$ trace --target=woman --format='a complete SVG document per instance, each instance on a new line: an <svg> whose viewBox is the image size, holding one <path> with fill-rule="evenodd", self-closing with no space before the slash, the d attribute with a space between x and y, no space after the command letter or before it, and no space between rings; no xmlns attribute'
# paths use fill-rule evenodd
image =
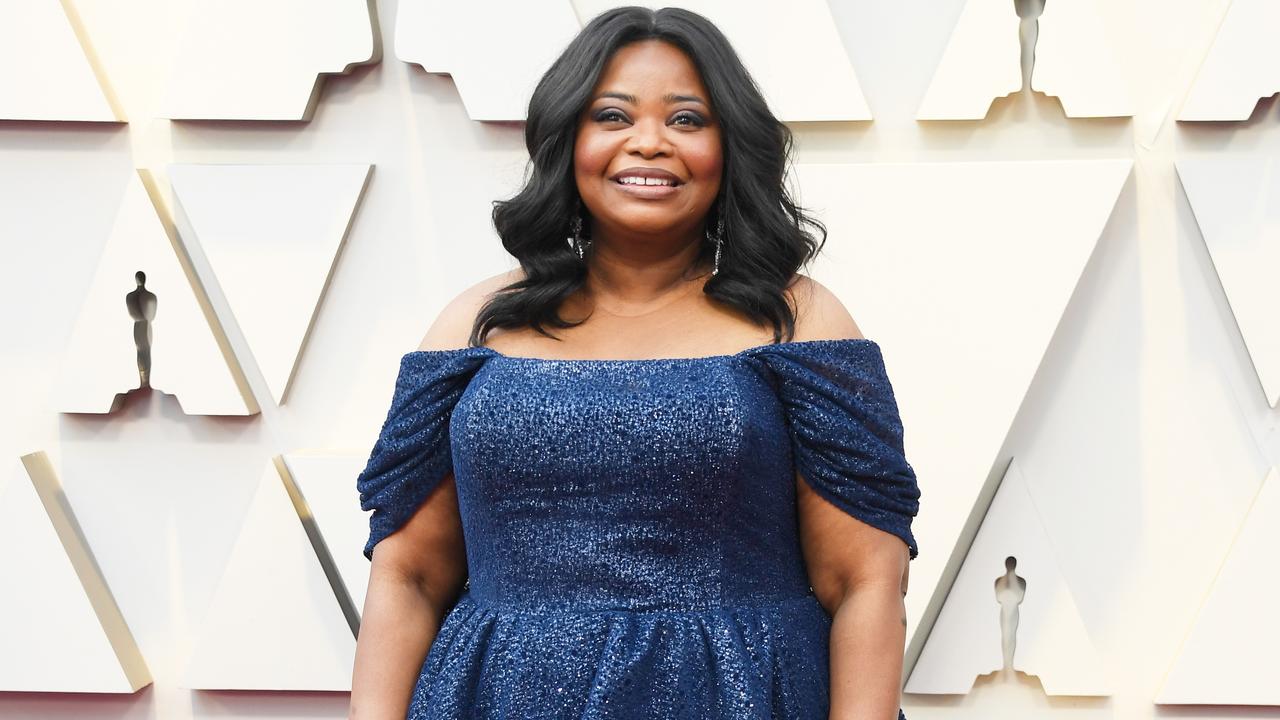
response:
<svg viewBox="0 0 1280 720"><path fill-rule="evenodd" d="M533 170L520 194L495 206L494 225L521 268L481 283L452 301L402 363L388 416L358 483L362 508L372 511L367 547L372 565L353 678L353 718L827 718L899 718L908 559L917 554L910 528L920 492L902 451L902 426L879 350L829 291L795 271L822 246L803 227L826 231L791 202L783 183L791 143L721 33L700 15L675 9L620 8L592 19L543 77L531 98L525 135Z"/></svg>

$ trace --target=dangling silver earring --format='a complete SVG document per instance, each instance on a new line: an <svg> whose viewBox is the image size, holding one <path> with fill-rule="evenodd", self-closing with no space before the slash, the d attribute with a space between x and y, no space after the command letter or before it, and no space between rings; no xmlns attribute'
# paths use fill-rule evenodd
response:
<svg viewBox="0 0 1280 720"><path fill-rule="evenodd" d="M708 239L715 243L715 247L716 245L712 275L718 274L724 230L723 225L723 218L718 218L714 232L708 232Z"/></svg>
<svg viewBox="0 0 1280 720"><path fill-rule="evenodd" d="M577 253L579 258L582 259L584 255L584 246L581 234L583 222L580 216L576 214L571 222L571 233L568 239L569 244Z"/></svg>
<svg viewBox="0 0 1280 720"><path fill-rule="evenodd" d="M585 251L590 247L592 239L582 237L583 224L582 215L582 204L580 199L576 201L572 219L570 225L570 235L567 239L569 245L577 254L580 260L583 259Z"/></svg>

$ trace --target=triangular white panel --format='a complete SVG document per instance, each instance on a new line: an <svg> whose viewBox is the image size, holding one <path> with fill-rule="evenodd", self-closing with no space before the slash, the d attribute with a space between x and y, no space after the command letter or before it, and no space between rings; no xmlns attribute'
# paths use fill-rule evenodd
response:
<svg viewBox="0 0 1280 720"><path fill-rule="evenodd" d="M820 165L797 165L801 204L814 210L829 228L828 242L813 269L814 277L838 294L866 336L881 343L905 427L905 449L921 484L922 502L914 527L921 554L912 563L912 590L906 598L909 629L908 669L929 632L925 609L941 607L940 590L960 568L948 562L956 543L968 544L965 526L983 494L1011 424L1131 169L1130 160L1091 161Z"/></svg>
<svg viewBox="0 0 1280 720"><path fill-rule="evenodd" d="M354 661L355 639L310 542L275 464L268 463L219 583L182 681L183 687L195 689L300 690L350 691L351 668Z"/></svg>
<svg viewBox="0 0 1280 720"><path fill-rule="evenodd" d="M221 120L309 120L320 93L319 75L348 72L352 66L378 61L380 53L372 19L372 0L222 0L190 4L160 115L170 119Z"/></svg>
<svg viewBox="0 0 1280 720"><path fill-rule="evenodd" d="M725 34L760 88L775 116L784 121L869 121L872 116L826 0L794 0L790 2L762 2L749 4L749 9L739 0L674 0L670 2L630 2L623 0L576 0L575 4L584 23L606 9L624 5L667 6L684 8L705 16Z"/></svg>
<svg viewBox="0 0 1280 720"><path fill-rule="evenodd" d="M120 611L81 534L46 454L38 451L5 463L0 474L0 691L49 692L132 693L152 682L144 661Z"/></svg>
<svg viewBox="0 0 1280 720"><path fill-rule="evenodd" d="M169 172L181 214L179 224L184 240L195 240L206 255L222 291L277 404L283 402L324 291L370 173L371 165L172 165Z"/></svg>
<svg viewBox="0 0 1280 720"><path fill-rule="evenodd" d="M1280 93L1280 52L1276 52L1276 39L1280 24L1280 4L1272 0L1232 0L1215 40L1198 73L1178 117L1182 121L1240 121L1249 119L1259 99Z"/></svg>
<svg viewBox="0 0 1280 720"><path fill-rule="evenodd" d="M995 2L988 0L968 0L963 9L916 116L918 120L979 120L985 118L994 98L1002 97L1019 90L1022 84L1020 61L1019 19L1011 1Z"/></svg>
<svg viewBox="0 0 1280 720"><path fill-rule="evenodd" d="M362 553L369 534L369 514L361 510L354 489L355 479L365 467L367 456L359 455L289 454L284 457L286 465L320 531L329 554L333 559L357 614L361 612L364 604L371 563Z"/></svg>
<svg viewBox="0 0 1280 720"><path fill-rule="evenodd" d="M155 311L150 323L150 387L175 396L186 415L246 415L259 412L255 400L240 387L194 289L140 177L131 175L122 202L71 336L63 365L58 406L61 412L109 413L119 400L115 395L140 387L138 347L145 344L145 327L132 318L127 296L139 289L135 273L145 273L145 291L155 295Z"/></svg>
<svg viewBox="0 0 1280 720"><path fill-rule="evenodd" d="M1047 695L1095 696L1111 694L1106 681L1099 672L1100 660L1087 632L1020 469L1015 459L1008 468L904 690L924 694L968 694L976 677L1003 668L1001 609L993 583L1006 573L1005 558L1016 558L1015 573L1026 581L1025 595L1017 606L1018 622L1012 668L1039 677Z"/></svg>
<svg viewBox="0 0 1280 720"><path fill-rule="evenodd" d="M1280 271L1280 160L1260 154L1233 154L1202 158L1180 158L1176 163L1178 173L1260 380L1265 397L1273 408L1280 402L1280 298L1276 284Z"/></svg>
<svg viewBox="0 0 1280 720"><path fill-rule="evenodd" d="M124 120L112 108L59 0L20 0L0 2L0 119L17 120L43 120L115 122Z"/></svg>
<svg viewBox="0 0 1280 720"><path fill-rule="evenodd" d="M1108 34L1102 0L1071 0L1067 2L1048 2L1038 20L1031 88L1060 98L1066 117L1132 116L1134 107L1126 83L1127 73L1119 69L1119 61ZM967 0L917 113L917 120L979 120L985 118L994 99L1019 91L1022 85L1020 22L1014 3L1007 0Z"/></svg>
<svg viewBox="0 0 1280 720"><path fill-rule="evenodd" d="M1108 33L1108 24L1101 0L1048 1L1040 18L1031 88L1059 98L1067 118L1133 116L1134 108L1127 73L1116 52L1113 40Z"/></svg>
<svg viewBox="0 0 1280 720"><path fill-rule="evenodd" d="M1276 612L1280 591L1275 579L1276 555L1280 547L1280 473L1273 467L1267 476L1168 675L1155 702L1162 704L1233 705L1280 706L1280 675L1277 670L1276 648L1280 646L1280 615Z"/></svg>
<svg viewBox="0 0 1280 720"><path fill-rule="evenodd" d="M398 6L395 33L395 52L399 60L420 65L428 72L451 74L470 119L484 121L517 121L525 119L529 98L539 79L580 28L570 0L510 0L495 2L461 2L442 0L401 0Z"/></svg>

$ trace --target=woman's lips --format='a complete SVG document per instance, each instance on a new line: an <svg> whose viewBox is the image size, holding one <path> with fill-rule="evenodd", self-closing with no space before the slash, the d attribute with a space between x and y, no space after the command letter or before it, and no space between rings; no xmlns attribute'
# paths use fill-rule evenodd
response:
<svg viewBox="0 0 1280 720"><path fill-rule="evenodd" d="M611 181L624 193L637 198L650 199L661 199L673 197L683 185L667 185L657 184L649 185L631 184L615 181Z"/></svg>

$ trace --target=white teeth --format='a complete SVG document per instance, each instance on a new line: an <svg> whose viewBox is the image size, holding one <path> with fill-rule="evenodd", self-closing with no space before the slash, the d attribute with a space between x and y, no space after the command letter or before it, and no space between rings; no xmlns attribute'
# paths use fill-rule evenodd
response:
<svg viewBox="0 0 1280 720"><path fill-rule="evenodd" d="M620 179L619 182L623 184L644 185L658 185L671 186L675 183L664 179L656 178L648 178L633 176L628 176Z"/></svg>

